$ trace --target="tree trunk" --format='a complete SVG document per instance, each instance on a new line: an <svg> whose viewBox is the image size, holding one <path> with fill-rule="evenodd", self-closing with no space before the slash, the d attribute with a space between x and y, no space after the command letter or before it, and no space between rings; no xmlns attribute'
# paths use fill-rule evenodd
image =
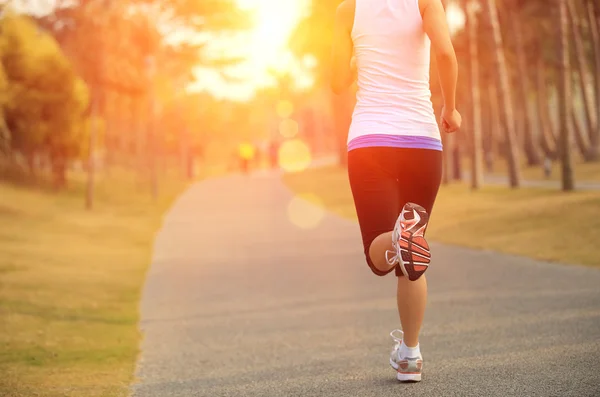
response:
<svg viewBox="0 0 600 397"><path fill-rule="evenodd" d="M522 129L526 156L528 165L532 166L541 164L540 155L537 144L537 140L534 135L533 122L534 117L528 99L530 91L530 84L522 32L522 25L520 16L518 12L513 10L510 13L509 19L511 20L513 33L515 38L518 68L518 78L521 98L520 103L522 113L523 111Z"/></svg>
<svg viewBox="0 0 600 397"><path fill-rule="evenodd" d="M453 161L454 153L454 145L453 145L455 137L454 134L447 134L443 133L442 136L444 150L443 151L443 171L442 180L445 185L449 184L452 179L453 169L454 159Z"/></svg>
<svg viewBox="0 0 600 397"><path fill-rule="evenodd" d="M113 108L110 116L111 122L112 133L114 137L114 145L113 152L114 164L118 167L122 166L123 146L123 136L121 128L121 119L122 95L119 91L115 91L113 98Z"/></svg>
<svg viewBox="0 0 600 397"><path fill-rule="evenodd" d="M183 177L187 179L191 179L192 177L189 171L190 169L189 167L191 160L190 140L189 133L187 126L182 126L180 134L180 163Z"/></svg>
<svg viewBox="0 0 600 397"><path fill-rule="evenodd" d="M571 108L570 110L571 124L573 128L573 132L577 146L582 157L585 159L589 151L589 141L583 127L580 122L577 116L573 101L571 99Z"/></svg>
<svg viewBox="0 0 600 397"><path fill-rule="evenodd" d="M596 161L600 160L600 41L599 24L595 14L599 11L598 8L597 0L587 0L587 10L589 26L591 34L593 57L593 66L596 73L592 73L594 81L595 95L596 123L596 127L590 136L590 149L586 157L586 161Z"/></svg>
<svg viewBox="0 0 600 397"><path fill-rule="evenodd" d="M34 178L37 176L36 164L35 159L35 151L27 151L22 154L24 155L27 166L27 168L31 177Z"/></svg>
<svg viewBox="0 0 600 397"><path fill-rule="evenodd" d="M486 0L485 5L489 18L491 24L494 37L494 45L495 61L498 75L501 110L506 137L507 149L507 158L509 166L509 182L511 187L516 188L520 186L521 176L519 166L519 155L516 143L515 132L515 123L512 105L507 67L504 53L503 44L498 18L495 0Z"/></svg>
<svg viewBox="0 0 600 397"><path fill-rule="evenodd" d="M144 126L143 119L147 112L143 106L145 102L145 96L138 94L132 100L132 123L135 142L135 159L138 178L137 178L140 188L146 177L146 141L144 133Z"/></svg>
<svg viewBox="0 0 600 397"><path fill-rule="evenodd" d="M520 103L518 104L519 100L516 95L515 98L514 109L515 131L516 145L520 152L520 148L525 148L526 140L524 131L526 122L524 113Z"/></svg>
<svg viewBox="0 0 600 397"><path fill-rule="evenodd" d="M471 130L472 134L471 157L471 185L472 189L478 189L482 186L483 180L483 157L481 107L481 99L479 81L478 52L477 43L477 20L474 7L476 5L471 1L467 1L466 7L470 63L470 71L471 101L472 107L472 123Z"/></svg>
<svg viewBox="0 0 600 397"><path fill-rule="evenodd" d="M492 115L492 111L491 102L489 98L484 102L485 106L485 110L483 114L482 120L485 121L485 134L483 135L484 139L484 158L486 170L488 173L492 173L494 170L494 150L495 131L496 127ZM485 92L483 95L485 96ZM488 95L489 97L489 90Z"/></svg>
<svg viewBox="0 0 600 397"><path fill-rule="evenodd" d="M579 17L577 13L577 8L572 1L567 2L571 31L575 52L575 56L573 59L577 68L579 76L579 84L582 95L585 113L586 128L590 137L592 137L595 127L594 122L593 105L593 101L589 94L588 85L588 72L586 64L586 55L583 45L583 41L581 29L581 25L579 22Z"/></svg>
<svg viewBox="0 0 600 397"><path fill-rule="evenodd" d="M6 116L2 107L0 107L0 154L8 155L10 151L10 147L11 133L7 125L6 120Z"/></svg>
<svg viewBox="0 0 600 397"><path fill-rule="evenodd" d="M494 81L489 86L488 94L490 106L490 116L492 124L491 137L491 146L490 144L491 152L494 157L503 158L504 154L501 149L503 145L504 136L502 123L500 117L500 113L498 101L498 89Z"/></svg>
<svg viewBox="0 0 600 397"><path fill-rule="evenodd" d="M574 189L574 185L570 141L570 122L571 108L570 104L571 100L570 74L568 24L567 0L558 0L559 10L560 74L559 85L559 89L560 135L561 149L562 187L563 191L570 191Z"/></svg>
<svg viewBox="0 0 600 397"><path fill-rule="evenodd" d="M92 87L91 94L92 92L91 104L89 137L88 158L87 171L86 194L85 207L90 211L93 207L94 199L95 177L95 151L97 131L99 120L99 114L98 109L99 107L97 95L98 91L96 87Z"/></svg>
<svg viewBox="0 0 600 397"><path fill-rule="evenodd" d="M148 56L146 60L146 71L149 83L147 89L147 98L148 114L146 128L148 143L149 176L151 187L151 195L154 200L158 200L158 172L157 149L157 119L156 115L157 105L155 87L156 56Z"/></svg>
<svg viewBox="0 0 600 397"><path fill-rule="evenodd" d="M553 127L548 114L548 109L545 72L546 70L541 54L540 53L536 67L537 71L536 76L537 74L536 82L537 88L535 93L536 97L538 120L538 124L540 131L541 144L546 156L552 159L556 159L556 148L555 135L553 132Z"/></svg>
<svg viewBox="0 0 600 397"><path fill-rule="evenodd" d="M454 145L453 154L453 179L456 181L462 181L462 172L463 168L462 167L461 146L460 144L456 144ZM454 138L458 140L458 137Z"/></svg>
<svg viewBox="0 0 600 397"><path fill-rule="evenodd" d="M115 163L116 134L114 132L114 125L111 108L112 106L113 96L112 92L108 89L100 87L99 89L103 91L103 95L104 99L100 113L104 122L103 139L104 157L102 162L103 166L102 172L109 175Z"/></svg>
<svg viewBox="0 0 600 397"><path fill-rule="evenodd" d="M64 154L60 151L57 153L53 153L51 156L51 161L52 171L54 179L54 187L57 189L61 189L65 188L67 184L66 171L66 160Z"/></svg>

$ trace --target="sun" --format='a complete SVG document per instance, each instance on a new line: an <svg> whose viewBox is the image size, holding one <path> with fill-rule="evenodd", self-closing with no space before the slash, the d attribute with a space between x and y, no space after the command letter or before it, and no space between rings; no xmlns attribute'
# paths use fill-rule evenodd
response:
<svg viewBox="0 0 600 397"><path fill-rule="evenodd" d="M288 43L291 35L304 14L306 0L238 0L239 7L250 12L252 16L252 29L247 33L246 57L254 72L259 74L271 70L282 72L288 72L292 67L292 57L288 48Z"/></svg>
<svg viewBox="0 0 600 397"><path fill-rule="evenodd" d="M227 73L234 81L224 81L215 70L197 68L196 73L196 82L190 86L190 91L207 91L218 97L245 101L251 99L258 88L277 85L277 75L287 73L294 76L294 83L297 88L303 89L311 87L313 83L311 72L312 67L305 59L299 60L293 55L288 46L291 37L298 24L307 14L311 0L236 0L238 7L249 15L251 25L249 30L245 30L231 38L215 38L213 44L220 48L220 52L242 60L237 64L227 68Z"/></svg>

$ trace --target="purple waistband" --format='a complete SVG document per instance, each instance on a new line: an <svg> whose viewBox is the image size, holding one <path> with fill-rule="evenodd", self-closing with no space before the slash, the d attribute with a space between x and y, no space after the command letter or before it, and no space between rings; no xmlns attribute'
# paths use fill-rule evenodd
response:
<svg viewBox="0 0 600 397"><path fill-rule="evenodd" d="M441 141L435 138L419 136L396 135L374 134L365 135L352 139L348 144L348 151L360 148L375 147L388 147L405 148L426 149L442 151L443 149Z"/></svg>

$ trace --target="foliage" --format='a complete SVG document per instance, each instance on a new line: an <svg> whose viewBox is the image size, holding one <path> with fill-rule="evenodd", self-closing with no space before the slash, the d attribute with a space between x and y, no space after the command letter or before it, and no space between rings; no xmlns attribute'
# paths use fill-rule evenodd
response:
<svg viewBox="0 0 600 397"><path fill-rule="evenodd" d="M0 27L4 44L1 57L1 62L5 73L4 106L6 122L10 132L10 143L11 149L30 157L36 154L46 155L54 163L84 156L86 139L85 114L89 100L87 87L77 75L53 38L41 29L28 16L4 15L0 22Z"/></svg>

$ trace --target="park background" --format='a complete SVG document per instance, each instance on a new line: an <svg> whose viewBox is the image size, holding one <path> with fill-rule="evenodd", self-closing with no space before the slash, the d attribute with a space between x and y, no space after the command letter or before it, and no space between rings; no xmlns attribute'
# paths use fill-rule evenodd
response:
<svg viewBox="0 0 600 397"><path fill-rule="evenodd" d="M345 173L345 143L356 87L337 97L328 90L332 20L339 1L215 0L211 1L109 0L2 1L0 14L0 372L0 395L9 396L87 396L125 396L133 377L140 339L138 302L152 251L153 239L165 212L190 183L237 172L251 178L266 172L280 172L284 182L299 197L347 218L355 217ZM459 134L445 135L444 183L429 232L432 240L577 265L598 266L600 255L600 7L595 0L456 0L447 2L448 19L460 65L458 105L465 121ZM298 214L292 207L288 216L301 227L311 227L312 213ZM431 88L436 113L442 106L434 61Z"/></svg>

